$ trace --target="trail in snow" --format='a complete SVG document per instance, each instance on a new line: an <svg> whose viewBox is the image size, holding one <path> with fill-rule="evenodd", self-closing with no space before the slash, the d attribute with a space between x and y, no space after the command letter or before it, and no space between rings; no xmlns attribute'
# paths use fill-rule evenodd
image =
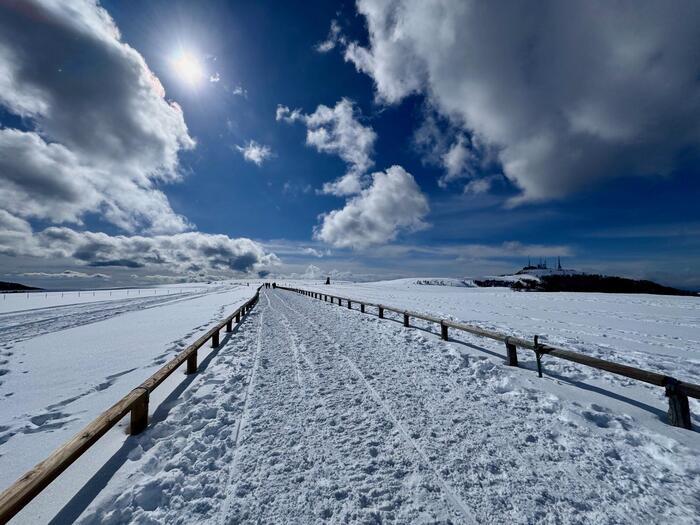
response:
<svg viewBox="0 0 700 525"><path fill-rule="evenodd" d="M114 477L82 517L83 523L325 522L465 522L465 512L477 522L628 523L653 522L695 523L700 512L700 444L693 434L669 427L665 433L656 432L638 418L642 410L610 397L549 378L539 379L529 370L513 369L476 347L470 352L425 332L290 293L265 290L250 319L174 405L168 418L137 438L140 450Z"/></svg>
<svg viewBox="0 0 700 525"><path fill-rule="evenodd" d="M234 447L230 464L227 468L228 472L226 484L224 490L224 500L220 514L221 521L224 521L230 505L230 493L229 489L236 471L236 460L242 437L242 431L246 422L246 418L249 401L255 384L255 378L259 363L259 358L262 348L262 326L264 322L264 314L259 315L258 331L256 339L256 347L255 354L253 359L254 363L247 384L243 401L243 409L236 425L233 439ZM265 297L269 304L269 298Z"/></svg>
<svg viewBox="0 0 700 525"><path fill-rule="evenodd" d="M335 348L338 353L336 357L346 362L351 370L361 379L370 394L376 402L393 422L401 433L404 439L418 454L427 468L431 470L444 492L447 498L458 512L462 514L462 520L472 523L471 511L439 473L433 466L432 462L421 448L411 437L405 428L396 416L394 412L389 408L380 395L367 379L357 366L343 351L334 340L329 337L325 331L319 330L310 322L306 319L297 317L298 322L309 326L313 333L326 341L329 346ZM295 310L289 306L281 297L277 297L287 309L295 315L297 315Z"/></svg>

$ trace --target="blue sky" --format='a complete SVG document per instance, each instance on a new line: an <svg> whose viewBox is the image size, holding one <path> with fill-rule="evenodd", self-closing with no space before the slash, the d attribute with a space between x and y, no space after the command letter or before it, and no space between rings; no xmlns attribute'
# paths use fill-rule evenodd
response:
<svg viewBox="0 0 700 525"><path fill-rule="evenodd" d="M524 12L521 4L491 12L487 4L449 1L434 9L429 2L275 2L71 1L60 7L33 0L23 9L6 3L0 9L0 48L10 49L0 60L4 95L0 97L0 225L0 279L58 287L104 286L250 275L374 278L409 276L472 276L510 272L532 258L561 256L568 267L654 280L700 290L700 217L697 210L700 127L700 95L696 57L700 47L697 4L678 2L672 10L649 6L545 2Z"/></svg>

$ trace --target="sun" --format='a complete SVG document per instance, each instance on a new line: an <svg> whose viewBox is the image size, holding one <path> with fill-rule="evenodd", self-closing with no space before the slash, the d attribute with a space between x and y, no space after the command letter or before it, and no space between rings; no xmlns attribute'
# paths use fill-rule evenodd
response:
<svg viewBox="0 0 700 525"><path fill-rule="evenodd" d="M204 77L204 70L200 61L196 55L190 52L186 51L178 54L171 62L173 70L180 80L181 80L191 87L196 87L201 83Z"/></svg>

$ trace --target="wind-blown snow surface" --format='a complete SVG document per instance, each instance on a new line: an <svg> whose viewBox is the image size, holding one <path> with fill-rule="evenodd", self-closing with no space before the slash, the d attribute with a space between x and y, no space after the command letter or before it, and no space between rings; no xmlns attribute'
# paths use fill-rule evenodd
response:
<svg viewBox="0 0 700 525"><path fill-rule="evenodd" d="M143 381L169 359L217 321L251 297L255 291L254 285L202 284L164 288L86 292L22 294L8 294L0 310L0 483L2 490L77 432L92 419Z"/></svg>
<svg viewBox="0 0 700 525"><path fill-rule="evenodd" d="M664 522L697 523L700 510L700 442L696 433L671 427L661 421L664 403L656 391L629 381L611 379L575 366L546 364L548 375L540 380L532 370L532 362L522 355L526 369L505 367L501 348L464 334L459 341L442 342L435 334L288 292L264 290L260 301L242 327L181 396L169 402L167 415L139 437L126 439L120 463L109 471L104 488L77 520L82 523L277 523L354 522L651 523ZM601 304L589 309L586 296L570 296L550 307L560 310L558 330L571 335L576 329L588 338L592 316L597 309L597 330L604 333L618 323ZM363 298L375 287L384 300L414 297L412 306L444 313L449 299L445 286L421 298L390 285L341 286L339 292ZM644 314L660 338L659 322L669 327L697 322L697 307L682 298L657 298L657 310ZM685 349L684 360L697 355L697 326L666 330L669 341ZM617 314L625 320L646 309L623 300ZM506 323L509 301L483 299L481 304L502 305L494 323ZM512 321L523 329L528 326L521 310ZM473 321L472 308L462 310L460 317ZM534 296L527 314L536 318ZM542 309L551 302L540 299Z"/></svg>

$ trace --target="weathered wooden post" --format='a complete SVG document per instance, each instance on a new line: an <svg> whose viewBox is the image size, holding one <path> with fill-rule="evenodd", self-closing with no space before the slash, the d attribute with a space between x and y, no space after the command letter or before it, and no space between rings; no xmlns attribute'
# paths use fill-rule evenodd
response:
<svg viewBox="0 0 700 525"><path fill-rule="evenodd" d="M688 396L678 388L678 381L674 378L668 377L665 385L666 395L669 400L668 420L671 425L691 430L692 428L690 417Z"/></svg>
<svg viewBox="0 0 700 525"><path fill-rule="evenodd" d="M234 319L229 319L227 322L226 327L226 331L228 332L232 332L233 328L232 326L233 320Z"/></svg>
<svg viewBox="0 0 700 525"><path fill-rule="evenodd" d="M235 320L236 318L236 323L239 323L241 319L241 313L240 308L236 313Z"/></svg>
<svg viewBox="0 0 700 525"><path fill-rule="evenodd" d="M148 422L148 414L149 394L148 390L142 387L137 387L142 393L132 405L131 408L130 435L138 435L146 429Z"/></svg>
<svg viewBox="0 0 700 525"><path fill-rule="evenodd" d="M350 300L348 300L347 303L347 308L350 309L351 309L351 306L352 304Z"/></svg>
<svg viewBox="0 0 700 525"><path fill-rule="evenodd" d="M507 337L505 341L507 352L508 365L518 367L517 346L509 342L511 341Z"/></svg>
<svg viewBox="0 0 700 525"><path fill-rule="evenodd" d="M440 321L441 333L441 338L446 341L449 339L448 334L448 326L443 322L445 321Z"/></svg>
<svg viewBox="0 0 700 525"><path fill-rule="evenodd" d="M212 336L212 345L211 343L212 348L217 348L219 345L219 331L217 330Z"/></svg>
<svg viewBox="0 0 700 525"><path fill-rule="evenodd" d="M384 308L382 306L378 306L378 317L380 318L384 318Z"/></svg>
<svg viewBox="0 0 700 525"><path fill-rule="evenodd" d="M365 305L364 303L360 303L360 309L361 313L365 313Z"/></svg>
<svg viewBox="0 0 700 525"><path fill-rule="evenodd" d="M197 360L197 350L195 350L188 356L187 361L186 374L193 374L197 372L198 365Z"/></svg>
<svg viewBox="0 0 700 525"><path fill-rule="evenodd" d="M534 339L534 345L536 358L536 362L538 373L538 377L541 378L543 377L542 373L542 369L541 360L542 352L540 349L539 340L539 336L535 334Z"/></svg>
<svg viewBox="0 0 700 525"><path fill-rule="evenodd" d="M409 327L409 317L408 313L404 312L403 317L403 321L404 327Z"/></svg>

